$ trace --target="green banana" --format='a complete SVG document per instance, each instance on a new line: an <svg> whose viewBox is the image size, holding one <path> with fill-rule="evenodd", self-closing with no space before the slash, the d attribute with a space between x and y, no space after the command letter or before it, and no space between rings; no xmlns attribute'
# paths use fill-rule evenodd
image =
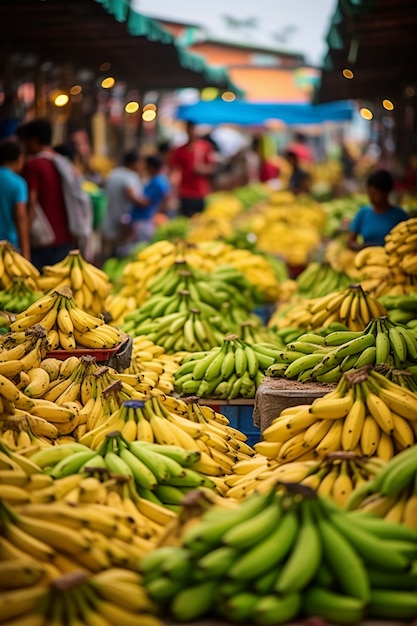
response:
<svg viewBox="0 0 417 626"><path fill-rule="evenodd" d="M278 501L274 500L272 503L250 519L228 530L223 537L223 542L227 545L241 550L245 550L262 540L266 536L270 534L279 523L282 512Z"/></svg>
<svg viewBox="0 0 417 626"><path fill-rule="evenodd" d="M285 377L290 379L295 378L302 372L308 369L313 368L322 362L323 357L323 353L316 353L312 354L306 354L290 363L287 367L285 371Z"/></svg>
<svg viewBox="0 0 417 626"><path fill-rule="evenodd" d="M232 579L239 580L253 580L269 571L283 561L292 548L298 532L298 521L296 512L289 510L282 517L281 522L273 532L238 558L229 571L229 575Z"/></svg>
<svg viewBox="0 0 417 626"><path fill-rule="evenodd" d="M308 500L303 500L301 507L301 518L298 533L292 550L286 561L281 567L281 571L277 579L274 590L279 593L289 593L292 591L301 591L312 581L321 563L322 549L322 541L317 529L313 515L312 509Z"/></svg>
<svg viewBox="0 0 417 626"><path fill-rule="evenodd" d="M216 591L218 584L218 580L209 580L188 587L179 591L172 600L170 607L170 611L175 620L182 622L194 620L207 614L212 609Z"/></svg>
<svg viewBox="0 0 417 626"><path fill-rule="evenodd" d="M274 625L287 623L292 621L300 612L302 605L302 595L296 592L291 592L282 596L272 595L268 595L260 597L253 610L253 618L255 623L260 624L270 624Z"/></svg>
<svg viewBox="0 0 417 626"><path fill-rule="evenodd" d="M337 593L331 590L318 587L319 586L312 586L305 591L303 599L303 611L306 615L320 617L332 624L358 624L364 619L365 613L365 604L362 600Z"/></svg>
<svg viewBox="0 0 417 626"><path fill-rule="evenodd" d="M340 357L344 357L353 354L357 354L361 352L370 346L375 345L375 339L374 335L370 333L366 333L347 342L343 344L336 348L335 354Z"/></svg>
<svg viewBox="0 0 417 626"><path fill-rule="evenodd" d="M143 462L127 448L123 448L120 452L120 457L129 467L135 482L149 489L155 489L158 484L157 479L147 465Z"/></svg>
<svg viewBox="0 0 417 626"><path fill-rule="evenodd" d="M417 595L416 591L405 591L394 589L372 589L367 612L370 617L397 620L412 620L417 618Z"/></svg>
<svg viewBox="0 0 417 626"><path fill-rule="evenodd" d="M205 579L218 578L226 575L229 569L235 560L238 554L237 549L227 546L223 546L209 552L199 559L196 564L197 570L196 574L197 578L201 580Z"/></svg>

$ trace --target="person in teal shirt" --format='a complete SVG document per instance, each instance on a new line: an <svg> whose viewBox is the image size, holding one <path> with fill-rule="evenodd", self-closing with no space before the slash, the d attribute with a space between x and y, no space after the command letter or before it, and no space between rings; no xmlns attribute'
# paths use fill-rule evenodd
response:
<svg viewBox="0 0 417 626"><path fill-rule="evenodd" d="M394 186L393 178L389 172L385 170L378 170L369 176L366 183L367 194L370 202L370 206L361 207L354 217L349 227L350 233L348 245L351 249L356 250L364 247L373 246L383 246L385 242L385 237L395 225L408 219L408 214L401 208L391 204L389 200L389 196Z"/></svg>
<svg viewBox="0 0 417 626"><path fill-rule="evenodd" d="M8 240L25 258L30 259L30 229L27 205L28 201L28 189L26 181L18 173L22 169L24 160L22 150L19 144L11 139L0 140L0 240Z"/></svg>

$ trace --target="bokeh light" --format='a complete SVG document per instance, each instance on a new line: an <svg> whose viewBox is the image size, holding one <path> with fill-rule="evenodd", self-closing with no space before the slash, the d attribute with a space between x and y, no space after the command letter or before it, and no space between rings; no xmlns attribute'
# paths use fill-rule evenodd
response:
<svg viewBox="0 0 417 626"><path fill-rule="evenodd" d="M146 122L150 122L156 119L156 111L148 109L149 110L143 111L142 115L142 119Z"/></svg>
<svg viewBox="0 0 417 626"><path fill-rule="evenodd" d="M58 93L54 98L54 102L55 106L59 107L63 107L67 104L69 100L69 96L67 94L63 93Z"/></svg>
<svg viewBox="0 0 417 626"><path fill-rule="evenodd" d="M236 99L236 95L232 92L231 91L227 91L223 93L221 97L225 102L231 102L235 100Z"/></svg>
<svg viewBox="0 0 417 626"><path fill-rule="evenodd" d="M107 89L114 87L115 83L115 81L114 77L110 76L108 76L102 80L101 85L102 88Z"/></svg>
<svg viewBox="0 0 417 626"><path fill-rule="evenodd" d="M362 118L366 120L370 120L373 119L373 114L371 110L365 107L364 107L360 109L360 114Z"/></svg>
<svg viewBox="0 0 417 626"><path fill-rule="evenodd" d="M394 105L392 101L388 99L384 99L382 102L383 107L387 110L391 111L394 109Z"/></svg>
<svg viewBox="0 0 417 626"><path fill-rule="evenodd" d="M140 106L138 102L136 101L131 101L125 104L125 112L131 114L135 113L139 110Z"/></svg>
<svg viewBox="0 0 417 626"><path fill-rule="evenodd" d="M354 74L351 69L345 68L342 72L343 76L347 79L352 79L354 78Z"/></svg>

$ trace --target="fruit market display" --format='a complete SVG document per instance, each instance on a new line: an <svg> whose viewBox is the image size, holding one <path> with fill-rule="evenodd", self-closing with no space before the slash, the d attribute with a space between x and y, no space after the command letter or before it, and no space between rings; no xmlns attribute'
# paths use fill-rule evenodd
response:
<svg viewBox="0 0 417 626"><path fill-rule="evenodd" d="M70 288L73 294L74 301L76 306L86 312L94 316L98 316L104 311L105 305L105 301L109 293L111 285L107 275L100 269L84 260L79 250L72 250L62 261L50 266L43 266L42 270L42 274L37 281L39 288L45 292L55 291L60 289L65 286Z"/></svg>
<svg viewBox="0 0 417 626"><path fill-rule="evenodd" d="M417 350L417 337L414 329L391 322L389 318L384 316L379 318L373 318L362 331L339 330L322 335L318 333L304 333L288 344L285 350L277 353L276 362L268 368L267 374L271 376L282 376L289 379L306 380L315 380L321 382L337 382L344 372L362 367L366 365L385 365L403 369L416 366Z"/></svg>
<svg viewBox="0 0 417 626"><path fill-rule="evenodd" d="M174 374L174 386L177 392L183 395L194 395L202 397L210 397L222 399L232 399L238 397L251 398L255 396L256 388L264 378L266 369L274 362L277 349L276 344L258 343L250 344L239 339L237 335L232 334L223 338L221 347L215 346L211 350L195 352L183 358L180 367Z"/></svg>
<svg viewBox="0 0 417 626"><path fill-rule="evenodd" d="M140 564L146 589L159 608L160 616L170 616L181 622L216 616L230 621L257 624L279 624L305 617L320 617L330 623L356 624L367 618L414 620L417 615L416 577L417 537L415 532L399 525L392 525L388 533L384 521L375 518L371 531L359 516L346 512L326 498L317 497L308 487L288 486L286 494L277 494L273 491L248 497L235 510L223 511L212 509L203 515L199 523L185 529L176 545L161 546L143 557ZM398 590L397 576L407 581L407 586Z"/></svg>
<svg viewBox="0 0 417 626"><path fill-rule="evenodd" d="M316 399L311 405L298 405L284 409L276 419L263 431L262 436L265 441L271 443L269 457L276 458L282 463L298 459L305 460L321 457L339 450L352 451L360 455L369 457L375 455L386 460L415 443L416 439L417 396L413 392L390 381L382 375L365 367L357 371L344 374L334 391ZM268 446L262 448L262 454L267 453Z"/></svg>
<svg viewBox="0 0 417 626"><path fill-rule="evenodd" d="M91 315L76 305L70 288L64 286L42 297L16 316L14 321L10 325L11 331L24 331L36 324L41 325L46 331L50 350L74 350L78 347L93 349L106 349L114 347L120 343L121 337L119 330L104 323L103 319Z"/></svg>
<svg viewBox="0 0 417 626"><path fill-rule="evenodd" d="M326 327L335 322L343 324L350 330L355 331L363 330L372 319L386 314L387 310L378 300L366 292L360 284L353 284L344 289L338 290L319 297L305 300L298 304L284 303L283 308L279 307L269 321L269 326L288 327L297 326L301 328L314 329Z"/></svg>
<svg viewBox="0 0 417 626"><path fill-rule="evenodd" d="M240 500L246 497L254 491L264 493L274 487L277 491L283 489L287 483L296 483L312 488L320 496L329 497L335 502L343 507L345 503L356 487L365 483L373 478L385 464L384 460L377 457L361 457L351 452L339 451L330 453L318 460L297 461L281 464L275 459L268 458L273 454L271 442L262 441L255 445L258 454L249 460L236 463L233 469L234 475L224 477L224 484L229 488L224 494L228 497Z"/></svg>
<svg viewBox="0 0 417 626"><path fill-rule="evenodd" d="M12 245L7 241L0 241L0 289L7 289L11 287L15 279L24 278L28 287L34 291L38 289L38 284L39 272L35 266L24 257L18 253Z"/></svg>
<svg viewBox="0 0 417 626"><path fill-rule="evenodd" d="M417 341L413 220L392 231L384 247L355 254L355 266L330 243L322 264L317 257L294 281L282 270L283 258L291 265L305 265L318 251L327 210L310 200L263 188L214 199L199 220L190 220L186 240L157 242L141 248L126 262L119 282L110 280L74 250L61 263L43 268L41 275L8 244L0 243L0 298L20 287L36 293L37 299L9 318L6 333L0 337L0 624L11 626L103 626L129 624L159 626L165 618L182 623L203 618L270 625L317 617L334 624L358 624L365 619L417 620L416 450L417 446ZM284 377L301 387L303 381L334 382L334 390L311 403L283 409L252 448L246 435L221 410L221 405L249 402L266 375ZM401 290L365 286L378 262L391 272L385 284L400 279ZM107 351L115 354L125 335L132 348L130 364L104 360ZM209 241L200 224L228 234L227 241ZM273 307L287 300L275 315L269 325L265 320Z"/></svg>
<svg viewBox="0 0 417 626"><path fill-rule="evenodd" d="M369 481L358 487L350 495L346 503L347 509L379 516L390 522L401 523L417 532L417 446L414 445L396 456Z"/></svg>

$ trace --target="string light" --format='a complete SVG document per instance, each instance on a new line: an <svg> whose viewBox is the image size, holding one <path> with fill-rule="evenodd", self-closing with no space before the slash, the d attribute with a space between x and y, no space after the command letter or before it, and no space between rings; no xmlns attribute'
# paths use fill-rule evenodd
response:
<svg viewBox="0 0 417 626"><path fill-rule="evenodd" d="M364 107L360 109L360 114L365 120L369 120L373 119L373 114L371 110L365 107Z"/></svg>
<svg viewBox="0 0 417 626"><path fill-rule="evenodd" d="M54 102L55 106L59 107L63 107L64 106L68 103L69 99L68 95L64 93L58 93L58 94L54 96Z"/></svg>
<svg viewBox="0 0 417 626"><path fill-rule="evenodd" d="M384 99L382 102L383 107L387 110L391 111L394 109L394 105L392 101L388 99Z"/></svg>
<svg viewBox="0 0 417 626"><path fill-rule="evenodd" d="M131 114L135 113L139 110L140 106L138 102L134 101L129 101L125 106L125 112Z"/></svg>
<svg viewBox="0 0 417 626"><path fill-rule="evenodd" d="M110 76L108 76L102 80L101 85L102 88L107 89L111 88L115 85L115 81L114 77Z"/></svg>

